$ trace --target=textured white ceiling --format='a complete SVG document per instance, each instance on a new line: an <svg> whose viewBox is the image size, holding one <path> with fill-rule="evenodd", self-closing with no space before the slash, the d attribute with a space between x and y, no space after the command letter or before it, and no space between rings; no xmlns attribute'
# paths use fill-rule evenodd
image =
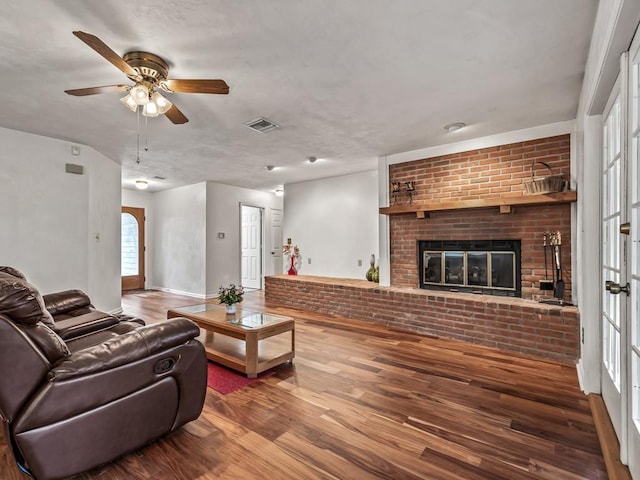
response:
<svg viewBox="0 0 640 480"><path fill-rule="evenodd" d="M446 0L171 0L159 1L73 0L29 0L3 3L0 19L0 66L0 126L86 144L123 165L123 186L128 187L138 178L148 178L154 191L207 180L256 189L274 189L277 185L374 169L379 156L575 118L579 93L598 0ZM120 55L135 49L158 54L170 63L169 78L222 78L230 85L230 95L180 94L168 95L191 121L175 126L163 117L141 121L141 164L136 164L136 116L118 101L122 94L113 93L82 97L67 96L63 90L129 82L124 74L71 34L74 29L94 34ZM242 123L264 116L282 127L265 135L250 130ZM443 131L444 124L465 121L470 126L454 134ZM321 160L311 165L303 160L312 154ZM153 181L154 176L166 177L165 181ZM280 167L269 172L264 165ZM146 136L150 150L143 150Z"/></svg>

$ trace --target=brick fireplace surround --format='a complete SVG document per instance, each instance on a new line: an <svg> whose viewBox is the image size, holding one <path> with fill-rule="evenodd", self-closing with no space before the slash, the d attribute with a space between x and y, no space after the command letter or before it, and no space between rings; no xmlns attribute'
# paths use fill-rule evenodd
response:
<svg viewBox="0 0 640 480"><path fill-rule="evenodd" d="M563 277L566 283L565 299L570 299L571 259L571 211L568 203L540 206L519 206L510 214L500 214L496 208L431 212L430 218L418 219L415 213L392 215L389 222L390 242L391 287L381 287L365 280L349 280L320 277L276 275L266 279L265 296L268 302L383 323L396 328L456 339L573 364L579 355L579 317L577 308L544 305L537 302L543 293L538 288L538 281L545 278L542 232L561 231L563 246L562 255ZM562 174L569 179L570 135L557 136L392 165L389 169L390 182L415 181L416 190L412 203L480 199L505 195L524 194L524 183L530 179L532 161L543 161L551 166L554 174ZM469 240L520 239L522 243L522 298L508 298L468 293L423 290L418 288L417 240ZM537 174L547 175L542 169Z"/></svg>

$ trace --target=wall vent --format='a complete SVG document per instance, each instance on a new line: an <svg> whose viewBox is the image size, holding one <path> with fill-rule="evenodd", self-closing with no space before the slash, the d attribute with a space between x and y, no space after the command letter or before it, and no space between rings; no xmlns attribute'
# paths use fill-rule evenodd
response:
<svg viewBox="0 0 640 480"><path fill-rule="evenodd" d="M66 163L65 166L65 172L68 173L82 175L83 173L83 166L81 165L74 164L70 163Z"/></svg>
<svg viewBox="0 0 640 480"><path fill-rule="evenodd" d="M262 133L266 133L272 130L279 128L279 125L276 124L267 119L261 117L245 123L244 125L258 132Z"/></svg>

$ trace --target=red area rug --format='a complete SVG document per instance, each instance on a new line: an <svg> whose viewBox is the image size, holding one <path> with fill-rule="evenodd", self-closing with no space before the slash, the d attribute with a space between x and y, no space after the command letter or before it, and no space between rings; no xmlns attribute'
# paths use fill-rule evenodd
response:
<svg viewBox="0 0 640 480"><path fill-rule="evenodd" d="M252 379L247 378L246 375L234 371L208 361L207 385L220 393L226 395L253 383L269 377L275 373L272 369L258 375L258 378Z"/></svg>

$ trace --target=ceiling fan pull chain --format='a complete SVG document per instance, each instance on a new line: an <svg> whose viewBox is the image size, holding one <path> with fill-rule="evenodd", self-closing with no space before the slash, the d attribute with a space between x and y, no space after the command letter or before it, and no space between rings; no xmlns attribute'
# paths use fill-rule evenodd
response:
<svg viewBox="0 0 640 480"><path fill-rule="evenodd" d="M136 163L140 165L140 109L136 107L137 119L137 150L136 155L137 153L136 159Z"/></svg>
<svg viewBox="0 0 640 480"><path fill-rule="evenodd" d="M148 118L149 117L145 116L145 144L144 148L145 152L148 152L149 149L148 144Z"/></svg>

